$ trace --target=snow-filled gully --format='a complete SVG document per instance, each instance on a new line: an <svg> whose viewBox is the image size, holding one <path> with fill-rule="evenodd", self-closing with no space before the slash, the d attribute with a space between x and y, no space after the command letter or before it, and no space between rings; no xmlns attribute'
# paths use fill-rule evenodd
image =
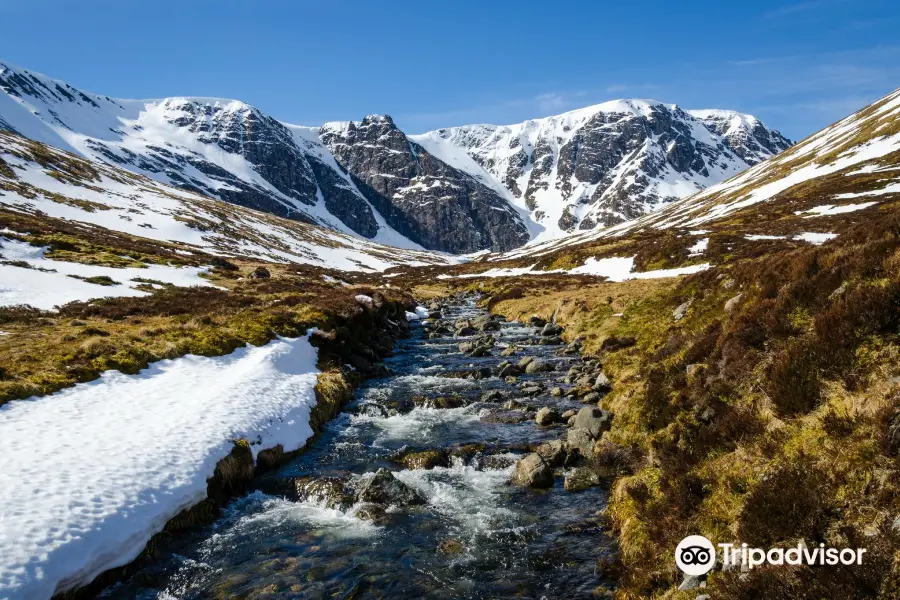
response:
<svg viewBox="0 0 900 600"><path fill-rule="evenodd" d="M486 597L588 597L601 581L594 567L607 541L595 518L606 502L606 489L597 486L576 493L562 489L565 468L559 468L551 489L535 490L509 484L515 461L532 445L566 436L565 425L537 426L534 410L548 405L560 412L583 407L576 399L550 395L552 386L570 387L560 381L570 367L581 363L577 353L562 354L563 345L539 345L535 328L500 321L491 355L474 358L460 353L459 343L473 340L448 334L428 335L430 325L415 328L412 338L400 342L393 357L385 361L392 374L364 383L344 412L331 421L297 458L277 471L256 480L255 491L232 502L216 524L175 542L163 559L103 592L103 598L196 599L214 597L254 597L261 593L284 598L344 597L439 598ZM514 384L496 376L502 349L511 343L520 346L513 363L530 356L553 364L555 371L521 375ZM484 315L470 301L445 308L444 323ZM427 450L435 460L428 464L403 462L401 454ZM165 461L148 475L171 471ZM522 391L522 385L542 388L536 393ZM387 489L375 484L387 476ZM491 390L503 397L484 398Z"/></svg>

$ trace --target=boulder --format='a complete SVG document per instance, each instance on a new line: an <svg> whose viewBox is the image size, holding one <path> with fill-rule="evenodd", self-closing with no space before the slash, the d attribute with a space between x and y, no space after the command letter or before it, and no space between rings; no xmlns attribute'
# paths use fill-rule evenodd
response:
<svg viewBox="0 0 900 600"><path fill-rule="evenodd" d="M522 408L524 404L514 399L510 399L502 405L505 410L518 410Z"/></svg>
<svg viewBox="0 0 900 600"><path fill-rule="evenodd" d="M538 453L532 453L517 461L512 478L513 483L524 487L541 488L548 488L552 486L553 482L553 469Z"/></svg>
<svg viewBox="0 0 900 600"><path fill-rule="evenodd" d="M518 380L516 376L504 376L504 382L508 384L513 384L517 383Z"/></svg>
<svg viewBox="0 0 900 600"><path fill-rule="evenodd" d="M471 351L467 356L474 358L490 356L491 354L489 346L478 346Z"/></svg>
<svg viewBox="0 0 900 600"><path fill-rule="evenodd" d="M509 345L501 351L500 355L505 357L514 356L518 352L518 348L514 345Z"/></svg>
<svg viewBox="0 0 900 600"><path fill-rule="evenodd" d="M523 369L527 368L528 364L532 362L535 358L528 356L521 358L520 360L517 364L518 367Z"/></svg>
<svg viewBox="0 0 900 600"><path fill-rule="evenodd" d="M588 430L574 427L568 431L566 440L569 448L573 450L577 450L584 458L591 458L593 455L594 439Z"/></svg>
<svg viewBox="0 0 900 600"><path fill-rule="evenodd" d="M608 377L604 373L600 372L597 376L593 383L593 387L596 391L601 392L607 392L611 390L612 384Z"/></svg>
<svg viewBox="0 0 900 600"><path fill-rule="evenodd" d="M465 547L462 542L454 538L450 538L441 541L438 545L438 552L451 557L460 555L465 551Z"/></svg>
<svg viewBox="0 0 900 600"><path fill-rule="evenodd" d="M486 448L485 444L479 443L470 443L466 444L458 445L450 449L450 455L461 460L466 463L470 462L475 457L484 453Z"/></svg>
<svg viewBox="0 0 900 600"><path fill-rule="evenodd" d="M404 506L422 504L426 501L417 493L395 477L390 471L384 468L379 468L372 477L363 484L358 493L358 498L360 502L384 505Z"/></svg>
<svg viewBox="0 0 900 600"><path fill-rule="evenodd" d="M591 392L581 397L581 402L588 404L594 404L598 402L601 397L599 393L595 392Z"/></svg>
<svg viewBox="0 0 900 600"><path fill-rule="evenodd" d="M480 417L480 421L487 423L516 424L528 420L528 416L519 410L493 412Z"/></svg>
<svg viewBox="0 0 900 600"><path fill-rule="evenodd" d="M581 351L582 347L581 343L576 340L576 341L569 343L566 347L563 352L566 355L572 355L577 354Z"/></svg>
<svg viewBox="0 0 900 600"><path fill-rule="evenodd" d="M555 368L552 363L542 360L539 359L535 360L530 360L525 367L525 372L530 373L549 372L554 370Z"/></svg>
<svg viewBox="0 0 900 600"><path fill-rule="evenodd" d="M675 322L682 320L686 316L687 312L691 305L693 301L691 298L674 309L672 315Z"/></svg>
<svg viewBox="0 0 900 600"><path fill-rule="evenodd" d="M547 337L554 336L559 336L563 331L562 327L554 323L548 323L542 328L541 332L541 336Z"/></svg>
<svg viewBox="0 0 900 600"><path fill-rule="evenodd" d="M346 485L346 480L336 477L297 477L278 481L277 488L271 489L263 485L262 490L267 493L282 495L292 501L309 501L320 504L330 509L345 510L352 506L355 500L351 490Z"/></svg>
<svg viewBox="0 0 900 600"><path fill-rule="evenodd" d="M484 379L492 377L492 370L488 367L483 367L478 369L475 369L469 373L469 377L476 380Z"/></svg>
<svg viewBox="0 0 900 600"><path fill-rule="evenodd" d="M254 279L266 279L270 278L270 272L265 267L259 266L252 271L249 275L249 278Z"/></svg>
<svg viewBox="0 0 900 600"><path fill-rule="evenodd" d="M578 412L572 409L569 409L562 413L561 417L564 421L568 421L571 418L576 416Z"/></svg>
<svg viewBox="0 0 900 600"><path fill-rule="evenodd" d="M724 309L726 313L731 314L736 310L743 298L743 293L740 293L728 300L725 304Z"/></svg>
<svg viewBox="0 0 900 600"><path fill-rule="evenodd" d="M677 589L680 591L687 591L701 587L703 580L700 576L696 576L692 575L684 574L682 582Z"/></svg>
<svg viewBox="0 0 900 600"><path fill-rule="evenodd" d="M560 416L557 411L549 407L543 407L536 413L535 420L538 426L548 426L559 422Z"/></svg>
<svg viewBox="0 0 900 600"><path fill-rule="evenodd" d="M392 519L383 506L371 503L360 504L355 510L354 514L358 519L371 522L377 525L387 525Z"/></svg>
<svg viewBox="0 0 900 600"><path fill-rule="evenodd" d="M574 380L574 385L584 387L587 386L591 386L594 380L593 376L586 374L581 376Z"/></svg>
<svg viewBox="0 0 900 600"><path fill-rule="evenodd" d="M458 408L465 405L465 401L464 398L458 395L454 395L450 396L440 396L432 399L427 402L427 406L436 409L443 409Z"/></svg>
<svg viewBox="0 0 900 600"><path fill-rule="evenodd" d="M491 390L482 394L480 398L480 402L494 402L498 401L503 400L504 397L502 392L498 390Z"/></svg>
<svg viewBox="0 0 900 600"><path fill-rule="evenodd" d="M436 467L450 467L450 461L447 452L444 450L435 449L416 452L410 452L403 455L398 462L409 469L432 469Z"/></svg>
<svg viewBox="0 0 900 600"><path fill-rule="evenodd" d="M595 407L584 407L577 413L574 427L578 429L583 429L589 432L594 439L599 439L603 432L607 431L611 427L612 414L602 409Z"/></svg>
<svg viewBox="0 0 900 600"><path fill-rule="evenodd" d="M476 345L481 345L493 347L496 343L496 340L493 335L489 334L480 334L473 340Z"/></svg>
<svg viewBox="0 0 900 600"><path fill-rule="evenodd" d="M460 343L458 347L460 352L467 353L472 352L475 348L474 342L464 342Z"/></svg>
<svg viewBox="0 0 900 600"><path fill-rule="evenodd" d="M522 369L516 365L509 364L501 368L498 375L503 378L511 376L515 377L522 374Z"/></svg>
<svg viewBox="0 0 900 600"><path fill-rule="evenodd" d="M480 325L480 330L484 332L491 331L498 331L502 328L498 321L490 320Z"/></svg>
<svg viewBox="0 0 900 600"><path fill-rule="evenodd" d="M564 485L564 490L572 492L579 491L600 485L600 479L596 472L592 469L587 467L576 467L565 474Z"/></svg>
<svg viewBox="0 0 900 600"><path fill-rule="evenodd" d="M563 391L561 387L557 386L556 386L551 389L550 395L555 397L559 397L563 396Z"/></svg>
<svg viewBox="0 0 900 600"><path fill-rule="evenodd" d="M551 466L561 466L565 463L567 456L567 448L565 443L561 440L555 440L541 444L534 450L544 461Z"/></svg>
<svg viewBox="0 0 900 600"><path fill-rule="evenodd" d="M460 337L469 337L477 334L478 330L468 326L464 326L459 328L455 331L455 336Z"/></svg>
<svg viewBox="0 0 900 600"><path fill-rule="evenodd" d="M528 325L532 327L541 328L547 324L546 320L540 317L535 315L530 317L528 321Z"/></svg>
<svg viewBox="0 0 900 600"><path fill-rule="evenodd" d="M545 337L540 338L539 345L561 345L563 342L562 338L558 336L551 336Z"/></svg>

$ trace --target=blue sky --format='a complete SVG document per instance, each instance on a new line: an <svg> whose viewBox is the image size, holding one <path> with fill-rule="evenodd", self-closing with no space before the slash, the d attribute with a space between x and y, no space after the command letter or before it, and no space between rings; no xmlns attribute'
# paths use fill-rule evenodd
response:
<svg viewBox="0 0 900 600"><path fill-rule="evenodd" d="M690 108L729 108L752 113L797 140L900 86L900 2L879 0L819 0L776 2L615 1L393 0L362 2L343 0L193 0L141 2L114 0L0 0L0 58L64 80L75 86L114 97L149 98L184 94L243 99L285 122L314 125L329 120L358 119L368 113L388 113L409 133L474 122L514 123L620 97L652 98Z"/></svg>

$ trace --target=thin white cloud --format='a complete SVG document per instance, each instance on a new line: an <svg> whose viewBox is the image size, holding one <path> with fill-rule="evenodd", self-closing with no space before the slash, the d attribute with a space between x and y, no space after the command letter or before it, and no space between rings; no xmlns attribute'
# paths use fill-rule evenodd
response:
<svg viewBox="0 0 900 600"><path fill-rule="evenodd" d="M804 13L816 12L833 6L837 4L842 4L845 0L811 0L807 1L789 4L764 12L763 17L769 19L773 19Z"/></svg>

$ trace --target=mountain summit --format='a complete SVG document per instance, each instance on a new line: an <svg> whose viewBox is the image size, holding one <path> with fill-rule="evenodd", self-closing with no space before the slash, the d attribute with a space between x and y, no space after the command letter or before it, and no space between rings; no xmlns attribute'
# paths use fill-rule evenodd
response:
<svg viewBox="0 0 900 600"><path fill-rule="evenodd" d="M505 189L513 201L529 211L532 218L546 228L548 237L601 225L611 225L646 214L667 203L705 189L789 147L792 142L751 115L721 110L686 111L674 105L648 100L616 100L554 116L507 126L472 125L443 129L412 137L434 154L482 179L486 184Z"/></svg>

